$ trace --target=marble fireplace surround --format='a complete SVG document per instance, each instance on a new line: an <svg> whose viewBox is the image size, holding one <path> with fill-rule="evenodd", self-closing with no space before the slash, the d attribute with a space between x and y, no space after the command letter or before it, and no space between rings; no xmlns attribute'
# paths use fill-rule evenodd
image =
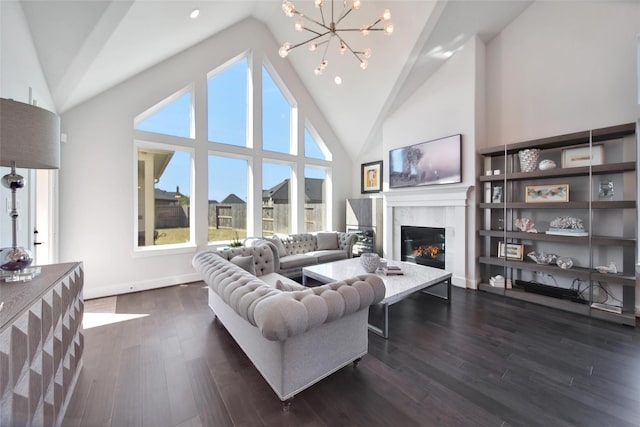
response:
<svg viewBox="0 0 640 427"><path fill-rule="evenodd" d="M445 228L446 249L445 270L452 272L452 284L461 287L468 287L467 232L467 211L471 186L461 185L444 185L391 190L383 193L384 214L384 236L383 253L386 258L399 260L401 256L400 229L401 225Z"/></svg>

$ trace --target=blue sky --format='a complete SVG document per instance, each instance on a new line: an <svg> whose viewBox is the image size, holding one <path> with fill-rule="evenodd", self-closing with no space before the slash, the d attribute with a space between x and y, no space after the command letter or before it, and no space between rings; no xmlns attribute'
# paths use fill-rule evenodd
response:
<svg viewBox="0 0 640 427"><path fill-rule="evenodd" d="M208 80L208 140L239 146L246 146L247 95L246 96L247 62L245 58ZM289 104L267 71L263 67L263 145L265 150L288 153L289 147L290 111ZM244 200L247 198L247 164L245 160L224 158L217 156L209 156L209 200L221 201L232 192ZM186 93L138 124L137 129L190 138L190 117L191 93ZM185 152L176 152L155 187L168 191L175 191L178 185L182 194L190 195L189 182L189 154ZM263 188L268 189L290 177L290 167L280 164L265 162L263 166ZM305 153L307 157L324 159L324 156L310 133L305 128ZM324 171L313 168L305 168L305 177L314 178L325 178Z"/></svg>

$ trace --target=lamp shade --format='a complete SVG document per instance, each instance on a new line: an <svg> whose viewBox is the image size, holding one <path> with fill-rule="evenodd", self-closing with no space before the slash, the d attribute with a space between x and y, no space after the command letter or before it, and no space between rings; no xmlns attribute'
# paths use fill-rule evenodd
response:
<svg viewBox="0 0 640 427"><path fill-rule="evenodd" d="M35 169L58 169L60 165L60 121L57 115L47 110L31 105L7 99L0 98L0 166L13 166L14 162L17 167Z"/></svg>

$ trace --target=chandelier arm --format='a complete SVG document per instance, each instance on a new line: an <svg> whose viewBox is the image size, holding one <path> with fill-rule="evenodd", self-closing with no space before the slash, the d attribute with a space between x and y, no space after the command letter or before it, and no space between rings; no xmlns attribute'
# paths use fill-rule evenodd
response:
<svg viewBox="0 0 640 427"><path fill-rule="evenodd" d="M349 8L335 23L336 27L353 9L353 8Z"/></svg>
<svg viewBox="0 0 640 427"><path fill-rule="evenodd" d="M329 30L325 31L324 33L321 33L312 29L311 29L304 27L303 29L306 31L313 33L319 36L323 36L329 33L331 31ZM312 39L311 39L307 41L314 40Z"/></svg>
<svg viewBox="0 0 640 427"><path fill-rule="evenodd" d="M363 62L359 55L358 54L363 52L355 52L350 46L340 35L336 33L336 35L343 45L355 56L357 60L361 63Z"/></svg>
<svg viewBox="0 0 640 427"><path fill-rule="evenodd" d="M319 33L315 33L319 35L310 38L305 41L301 42L291 46L288 50L290 51L296 48L306 44L312 41L322 37L328 34L329 33L328 31L326 32L321 34Z"/></svg>
<svg viewBox="0 0 640 427"><path fill-rule="evenodd" d="M316 20L298 12L295 12L302 18L323 28L327 30L327 31L331 31L331 28L324 23L324 16L323 19L323 23L319 22ZM305 29L307 29L306 26Z"/></svg>
<svg viewBox="0 0 640 427"><path fill-rule="evenodd" d="M324 61L326 57L326 54L328 50L330 43L330 42L332 38L331 37L327 39L327 41L324 52L323 51L322 61Z"/></svg>

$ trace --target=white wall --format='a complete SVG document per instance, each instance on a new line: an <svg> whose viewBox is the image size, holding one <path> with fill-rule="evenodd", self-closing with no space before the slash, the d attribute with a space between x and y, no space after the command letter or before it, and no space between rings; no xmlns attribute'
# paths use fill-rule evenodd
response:
<svg viewBox="0 0 640 427"><path fill-rule="evenodd" d="M30 102L29 91L39 107L55 112L53 101L38 58L20 2L14 1L0 1L0 97L26 103ZM33 248L31 244L33 227L35 223L34 194L35 172L18 168L18 173L25 177L26 184L25 188L17 192L17 201L19 206L18 229L18 246ZM11 246L12 238L12 229L8 211L5 208L11 197L9 190L0 184L0 247ZM0 168L0 178L9 172L10 168Z"/></svg>
<svg viewBox="0 0 640 427"><path fill-rule="evenodd" d="M478 114L482 120L481 108L484 102L484 80L478 81L477 75L483 75L485 46L477 37L473 37L457 52L399 108L384 121L382 151L387 165L389 150L456 134L462 134L462 186L475 187L477 173L476 166L476 154L477 134L483 131L483 124L478 122ZM466 223L458 226L455 233L465 233L467 239L466 266L463 270L466 280L465 286L474 288L476 277L475 254L476 212L474 191L472 188L466 211ZM406 191L418 191L426 193L442 191L441 186L427 186L408 189L388 189L388 166L384 172L384 191L399 193ZM385 239L397 237L385 235ZM384 230L390 230L386 225Z"/></svg>
<svg viewBox="0 0 640 427"><path fill-rule="evenodd" d="M492 146L636 121L638 112L636 69L637 35L640 31L640 2L614 1L579 2L569 1L538 1L531 5L499 35L489 43L487 48L488 128L488 144Z"/></svg>
<svg viewBox="0 0 640 427"><path fill-rule="evenodd" d="M199 280L190 263L195 251L207 248L207 234L196 235L196 247L151 255L134 254L134 144L133 119L138 114L179 89L195 81L196 111L207 100L198 97L197 93L206 93L206 73L251 48L257 65L266 56L297 100L301 116L306 116L334 154L333 182L338 184L348 179L352 162L288 63L277 55L277 45L264 25L253 19L249 19L169 59L65 113L62 118L62 128L68 135L68 142L63 145L60 179L61 213L61 261L82 260L85 264L85 297L90 298ZM196 123L196 172L194 193L206 197L206 188L201 184L207 181L206 159L203 155L207 149L206 134ZM333 228L344 229L344 203L350 189L334 184ZM202 232L207 226L206 211L195 205L196 215L195 221ZM301 161L297 170L303 170Z"/></svg>

